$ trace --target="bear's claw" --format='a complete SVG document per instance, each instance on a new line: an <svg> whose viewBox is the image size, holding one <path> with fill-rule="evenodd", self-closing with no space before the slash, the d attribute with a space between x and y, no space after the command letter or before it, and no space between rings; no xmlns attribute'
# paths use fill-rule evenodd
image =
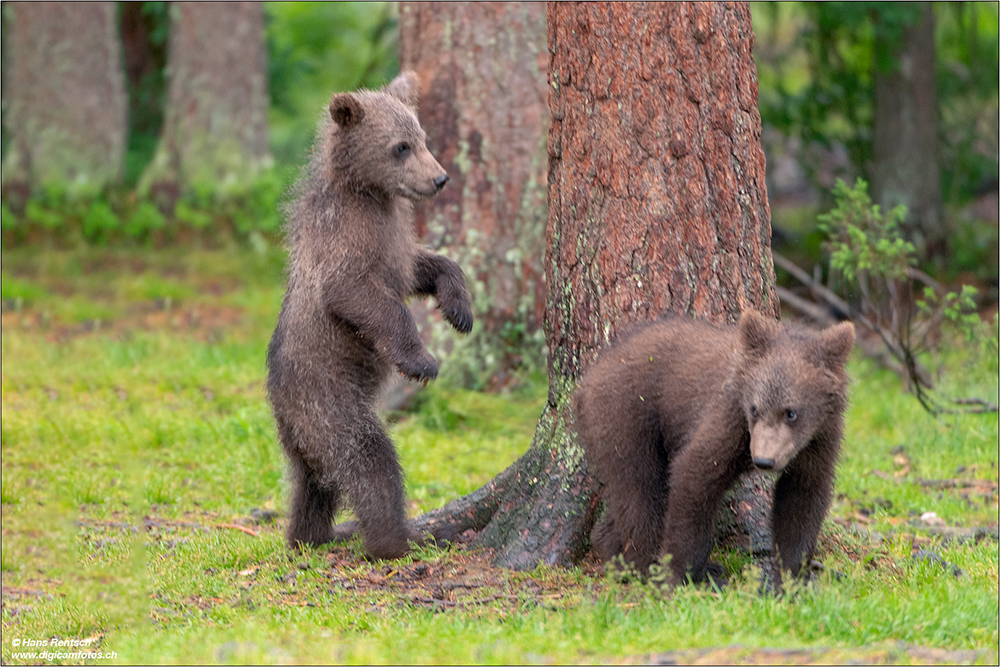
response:
<svg viewBox="0 0 1000 667"><path fill-rule="evenodd" d="M436 378L438 373L438 367L436 362L430 354L424 351L415 358L402 359L397 362L397 366L401 373L408 379L425 382Z"/></svg>
<svg viewBox="0 0 1000 667"><path fill-rule="evenodd" d="M455 329L461 333L466 334L470 333L474 324L474 320L470 310L465 306L460 308L449 308L442 311L445 318Z"/></svg>

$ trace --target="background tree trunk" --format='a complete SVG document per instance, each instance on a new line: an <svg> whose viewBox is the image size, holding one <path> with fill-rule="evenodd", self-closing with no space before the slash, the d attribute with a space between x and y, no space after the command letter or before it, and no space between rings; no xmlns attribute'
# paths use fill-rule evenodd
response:
<svg viewBox="0 0 1000 667"><path fill-rule="evenodd" d="M549 3L548 8L549 75L551 124L549 132L549 221L546 238L546 338L549 348L549 396L530 448L517 462L480 490L416 520L420 528L450 522L458 528L482 529L477 544L495 548L499 564L528 569L540 562L569 564L585 551L598 500L596 485L586 468L576 437L571 399L575 383L601 348L632 324L671 312L722 322L735 322L748 307L775 317L779 314L770 249L770 213L767 200L750 15L747 3ZM743 511L739 533L746 536L749 512L761 502L750 482L729 505Z"/></svg>
<svg viewBox="0 0 1000 667"><path fill-rule="evenodd" d="M266 124L268 104L266 55L262 4L250 2L186 2L170 4L171 20L168 48L168 82L167 103L160 142L152 162L143 175L139 187L143 192L153 189L155 196L170 199L200 183L211 184L214 189L244 189L260 168L271 164Z"/></svg>
<svg viewBox="0 0 1000 667"><path fill-rule="evenodd" d="M416 307L428 345L440 357L453 343L456 347L441 370L449 379L463 385L503 386L510 380L512 372L526 363L539 368L545 359L541 328L544 306L542 265L544 231L547 218L545 183L548 110L545 80L547 65L545 5L538 3L402 3L399 10L399 52L401 69L414 69L421 79L420 119L428 134L428 147L453 179L435 200L417 207L416 226L420 239L459 262L470 282L476 325L471 337L453 337L436 312Z"/></svg>
<svg viewBox="0 0 1000 667"><path fill-rule="evenodd" d="M894 40L886 36L875 41L872 186L873 199L885 209L901 204L908 206L909 238L914 242L921 258L943 258L947 253L947 235L943 217L938 148L938 110L935 75L934 11L931 2L924 2L918 21L903 28L902 38Z"/></svg>
<svg viewBox="0 0 1000 667"><path fill-rule="evenodd" d="M5 45L4 106L10 143L3 161L4 193L22 197L48 185L91 194L121 179L127 131L127 102L121 62L122 52L118 36L116 3L10 2L9 44Z"/></svg>

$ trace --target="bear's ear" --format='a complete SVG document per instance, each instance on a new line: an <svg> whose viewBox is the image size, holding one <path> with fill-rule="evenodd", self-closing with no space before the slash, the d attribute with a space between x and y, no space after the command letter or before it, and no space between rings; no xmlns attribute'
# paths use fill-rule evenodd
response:
<svg viewBox="0 0 1000 667"><path fill-rule="evenodd" d="M832 370L839 370L844 367L855 342L855 330L852 322L844 322L827 329L822 332L817 343L818 350L821 362Z"/></svg>
<svg viewBox="0 0 1000 667"><path fill-rule="evenodd" d="M408 70L401 73L383 89L384 92L395 97L404 104L415 111L417 110L419 95L419 79L416 73Z"/></svg>
<svg viewBox="0 0 1000 667"><path fill-rule="evenodd" d="M338 93L333 96L329 106L331 117L341 128L347 129L359 123L364 117L364 111L359 102L351 93Z"/></svg>
<svg viewBox="0 0 1000 667"><path fill-rule="evenodd" d="M746 310L741 316L738 326L740 340L744 353L749 357L761 357L765 355L774 339L777 328L777 324L752 310Z"/></svg>

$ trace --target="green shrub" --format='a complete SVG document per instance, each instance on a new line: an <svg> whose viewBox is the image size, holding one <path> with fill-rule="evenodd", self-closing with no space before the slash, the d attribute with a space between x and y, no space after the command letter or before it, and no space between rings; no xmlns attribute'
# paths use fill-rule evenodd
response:
<svg viewBox="0 0 1000 667"><path fill-rule="evenodd" d="M63 224L64 215L58 211L53 210L45 206L42 201L34 199L30 199L26 206L26 219L25 221L28 226L35 225L49 231L57 229Z"/></svg>
<svg viewBox="0 0 1000 667"><path fill-rule="evenodd" d="M263 172L251 182L217 189L212 182L200 182L171 206L125 189L112 190L90 197L73 196L57 187L32 196L20 212L4 201L2 212L5 244L15 246L36 237L38 232L64 246L82 243L98 245L147 243L155 238L158 243L169 243L176 240L189 241L192 236L209 238L218 241L229 238L257 249L276 241L281 229L280 202L291 178L291 170L274 168Z"/></svg>
<svg viewBox="0 0 1000 667"><path fill-rule="evenodd" d="M906 215L906 206L898 206L883 215L879 206L873 204L867 192L867 183L859 178L854 188L849 187L839 178L833 190L836 207L829 212L818 216L819 228L829 236L830 267L841 273L848 284L853 283L868 274L891 280L906 280L909 266L915 263L915 250L914 245L901 237L900 226Z"/></svg>
<svg viewBox="0 0 1000 667"><path fill-rule="evenodd" d="M103 241L120 225L118 217L105 201L95 200L90 206L83 218L83 230L87 239L91 241Z"/></svg>
<svg viewBox="0 0 1000 667"><path fill-rule="evenodd" d="M139 204L127 219L123 229L128 236L134 239L142 238L154 231L159 230L164 228L166 224L166 219L152 202L144 201Z"/></svg>
<svg viewBox="0 0 1000 667"><path fill-rule="evenodd" d="M180 200L177 204L174 212L176 220L180 223L188 225L194 229L199 230L207 229L212 224L212 216L204 211L194 207L184 200Z"/></svg>
<svg viewBox="0 0 1000 667"><path fill-rule="evenodd" d="M381 86L398 74L396 12L391 2L299 3L267 2L265 6L270 98L269 128L272 152L278 163L299 163L313 139L317 119L334 92Z"/></svg>
<svg viewBox="0 0 1000 667"><path fill-rule="evenodd" d="M979 318L975 298L978 291L970 285L963 285L959 293L949 291L932 279L912 268L916 261L915 247L901 237L900 224L906 217L906 207L899 206L884 214L869 198L865 181L859 178L852 189L839 179L832 193L836 204L831 211L818 217L820 227L828 236L827 248L830 253L830 267L844 297L849 301L853 319L881 337L886 349L905 372L908 385L923 406L932 413L953 412L952 408L944 407L948 402L961 403L936 396L930 374L923 366L923 358L937 347L942 320L951 323L971 342L995 336ZM923 282L922 299L915 298L915 281Z"/></svg>

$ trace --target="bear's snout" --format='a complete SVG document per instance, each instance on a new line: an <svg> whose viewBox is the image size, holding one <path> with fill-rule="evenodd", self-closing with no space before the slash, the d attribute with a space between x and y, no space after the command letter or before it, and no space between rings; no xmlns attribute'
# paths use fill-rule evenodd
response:
<svg viewBox="0 0 1000 667"><path fill-rule="evenodd" d="M769 424L762 420L753 426L751 433L750 452L754 464L758 469L780 472L791 460L797 452L796 445L791 429L785 424Z"/></svg>
<svg viewBox="0 0 1000 667"><path fill-rule="evenodd" d="M449 180L449 177L445 172L434 179L433 184L439 192Z"/></svg>
<svg viewBox="0 0 1000 667"><path fill-rule="evenodd" d="M758 468L764 470L773 470L775 462L773 458L755 457L753 460L754 465Z"/></svg>

